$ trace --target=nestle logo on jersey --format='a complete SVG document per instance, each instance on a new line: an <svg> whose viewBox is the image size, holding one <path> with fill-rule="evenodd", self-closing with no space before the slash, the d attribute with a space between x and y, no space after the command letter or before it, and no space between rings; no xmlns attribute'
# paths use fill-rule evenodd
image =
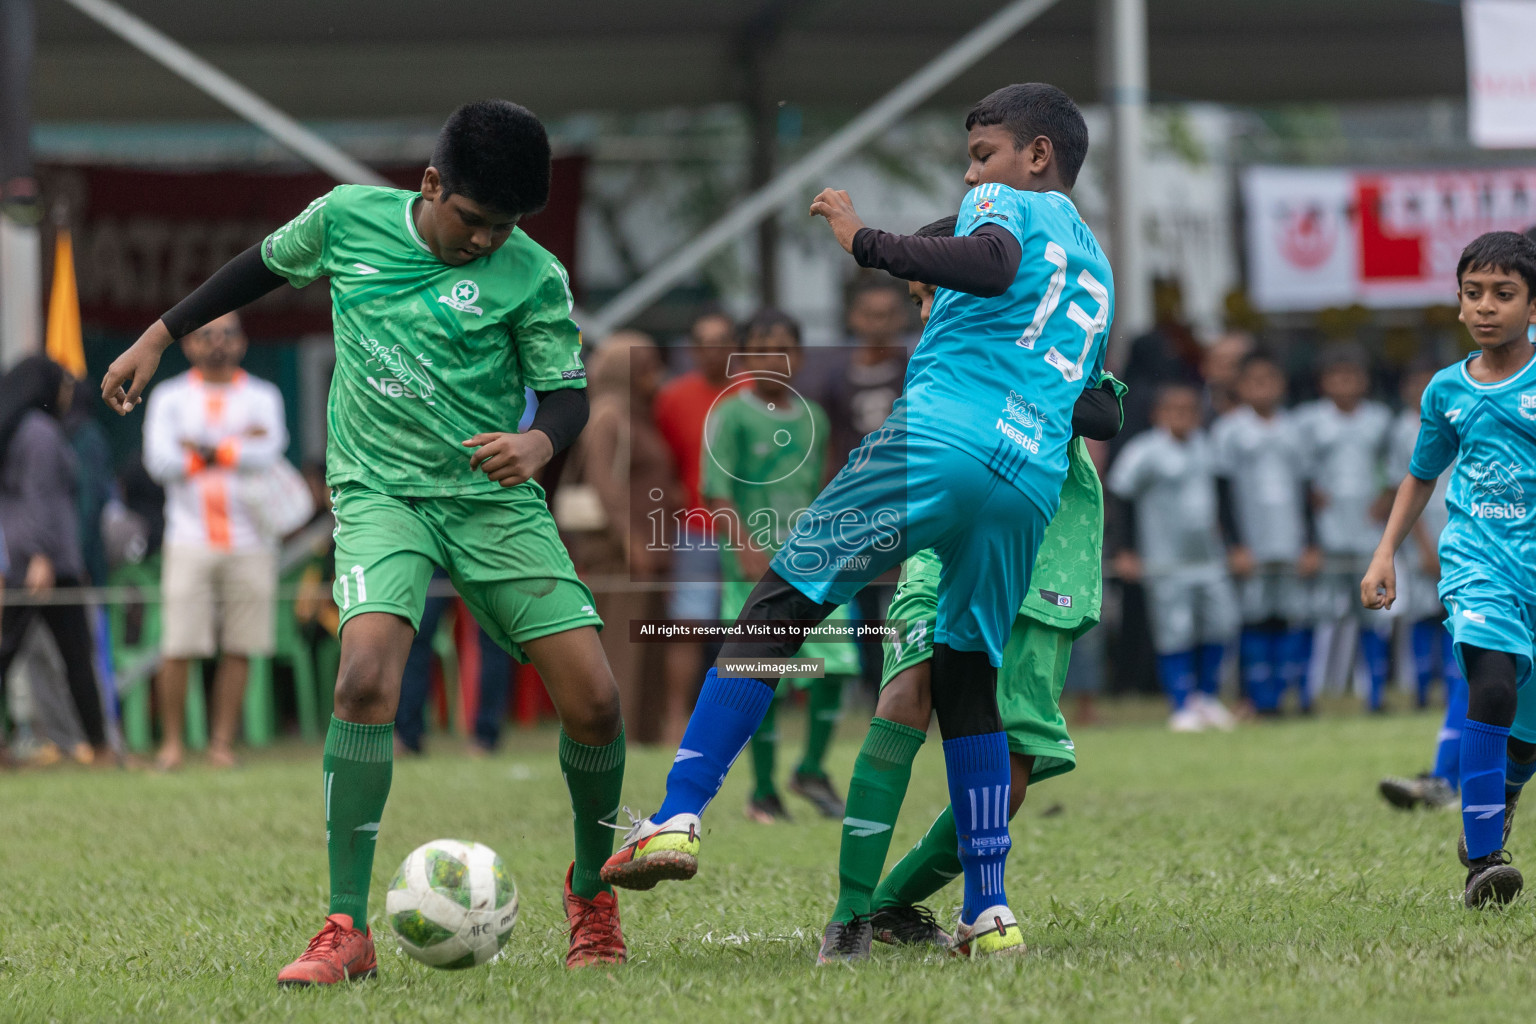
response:
<svg viewBox="0 0 1536 1024"><path fill-rule="evenodd" d="M997 430L1032 454L1038 454L1040 449L1039 443L1043 435L1043 416L1038 412L1037 407L1011 389L1005 403L1004 414L1010 422L1001 417L995 422ZM1025 432L1032 432L1032 436Z"/></svg>
<svg viewBox="0 0 1536 1024"><path fill-rule="evenodd" d="M1521 502L1517 504L1488 502L1474 502L1469 505L1468 510L1469 515L1477 518L1494 519L1524 519L1527 514L1527 506Z"/></svg>

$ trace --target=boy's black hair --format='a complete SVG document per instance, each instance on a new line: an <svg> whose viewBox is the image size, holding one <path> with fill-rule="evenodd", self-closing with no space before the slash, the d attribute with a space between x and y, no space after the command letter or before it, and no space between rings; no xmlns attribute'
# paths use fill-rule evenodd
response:
<svg viewBox="0 0 1536 1024"><path fill-rule="evenodd" d="M795 318L780 310L772 308L764 308L752 316L743 326L741 334L744 341L756 336L769 334L775 327L782 327L792 336L796 345L801 345L802 341L800 324Z"/></svg>
<svg viewBox="0 0 1536 1024"><path fill-rule="evenodd" d="M510 101L493 99L467 103L455 110L441 129L432 155L432 165L439 173L445 194L458 194L501 213L520 216L538 213L548 203L551 175L551 151L545 128L532 111Z"/></svg>
<svg viewBox="0 0 1536 1024"><path fill-rule="evenodd" d="M1246 354L1239 362L1238 370L1239 376L1253 366L1262 364L1270 366L1283 373L1283 369L1277 357L1270 351L1263 349L1255 349Z"/></svg>
<svg viewBox="0 0 1536 1024"><path fill-rule="evenodd" d="M1062 181L1069 189L1075 182L1088 150L1089 140L1087 127L1080 109L1068 95L1057 87L1044 83L1026 83L1006 86L995 91L977 103L967 115L965 125L967 131L976 126L1002 125L1013 136L1016 148L1026 147L1039 135L1051 140Z"/></svg>
<svg viewBox="0 0 1536 1024"><path fill-rule="evenodd" d="M1351 342L1327 346L1322 352L1318 360L1318 370L1320 375L1340 367L1356 369L1369 375L1371 366L1370 358L1364 348Z"/></svg>
<svg viewBox="0 0 1536 1024"><path fill-rule="evenodd" d="M954 230L957 224L957 216L949 215L918 228L914 233L916 237L950 237L954 235Z"/></svg>
<svg viewBox="0 0 1536 1024"><path fill-rule="evenodd" d="M1176 394L1182 392L1194 394L1198 401L1201 391L1200 387L1193 383L1185 381L1172 381L1157 385L1154 391L1152 409L1156 409L1162 406L1164 402Z"/></svg>
<svg viewBox="0 0 1536 1024"><path fill-rule="evenodd" d="M1510 231L1495 231L1482 234L1466 246L1457 263L1457 282L1459 288L1464 274L1469 270L1501 270L1512 273L1523 279L1527 286L1528 298L1536 298L1536 244L1527 235Z"/></svg>

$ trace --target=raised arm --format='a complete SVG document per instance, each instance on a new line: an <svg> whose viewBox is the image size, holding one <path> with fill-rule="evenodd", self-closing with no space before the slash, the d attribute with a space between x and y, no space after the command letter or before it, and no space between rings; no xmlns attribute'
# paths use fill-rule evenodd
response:
<svg viewBox="0 0 1536 1024"><path fill-rule="evenodd" d="M134 344L111 364L103 380L102 396L109 406L120 414L127 414L142 401L142 393L153 375L166 348L192 331L267 294L287 281L263 263L259 244L249 248L234 258L147 329Z"/></svg>
<svg viewBox="0 0 1536 1024"><path fill-rule="evenodd" d="M988 224L965 236L927 238L892 234L866 227L856 213L847 192L825 188L811 205L811 215L825 217L839 243L862 266L884 270L897 277L991 298L1005 293L1015 278L1023 254L1016 236L1001 226Z"/></svg>

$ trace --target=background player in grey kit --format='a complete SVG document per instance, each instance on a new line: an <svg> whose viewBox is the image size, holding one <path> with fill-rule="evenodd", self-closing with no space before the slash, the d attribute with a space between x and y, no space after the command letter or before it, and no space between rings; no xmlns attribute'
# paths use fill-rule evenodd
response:
<svg viewBox="0 0 1536 1024"><path fill-rule="evenodd" d="M1363 610L1357 597L1358 583L1382 529L1372 512L1387 488L1386 461L1393 416L1386 406L1367 398L1370 384L1365 353L1350 345L1325 353L1319 380L1323 397L1297 409L1308 458L1319 545L1324 557L1315 597L1319 625L1328 624L1332 650L1350 653L1342 662L1341 675L1347 680L1354 663L1351 633L1358 627L1358 646L1371 679L1366 703L1371 711L1380 711L1388 668L1388 619L1380 613Z"/></svg>
<svg viewBox="0 0 1536 1024"><path fill-rule="evenodd" d="M1400 617L1408 632L1419 707L1427 705L1430 686L1438 670L1446 686L1446 717L1437 735L1432 768L1414 778L1388 777L1381 780L1378 790L1389 803L1404 809L1457 806L1460 781L1460 748L1468 701L1467 684L1455 657L1451 632L1444 627L1445 612L1437 593L1440 579L1439 540L1448 520L1446 494L1451 473L1439 477L1427 505L1410 533L1410 542L1398 551L1396 559ZM1421 398L1438 367L1431 364L1414 366L1404 374L1401 384L1402 407L1394 422L1389 453L1389 479L1406 477L1421 425Z"/></svg>
<svg viewBox="0 0 1536 1024"><path fill-rule="evenodd" d="M1299 424L1284 407L1286 379L1272 357L1258 352L1244 358L1234 388L1240 405L1217 420L1211 430L1223 519L1234 542L1228 560L1240 592L1243 624L1239 647L1243 684L1256 713L1277 714L1285 690L1295 688L1303 711L1311 706L1306 676L1311 647L1310 581L1318 572L1320 557L1306 503L1306 462Z"/></svg>
<svg viewBox="0 0 1536 1024"><path fill-rule="evenodd" d="M1210 725L1230 729L1233 717L1216 697L1225 647L1237 629L1236 599L1225 565L1225 548L1219 530L1214 458L1208 437L1200 428L1200 393L1188 385L1169 385L1158 393L1152 413L1153 428L1131 439L1110 470L1107 489L1122 502L1119 521L1134 520L1136 551L1124 547L1115 557L1117 571L1125 578L1144 577L1148 589L1153 637L1161 681L1171 705L1170 729L1196 732Z"/></svg>

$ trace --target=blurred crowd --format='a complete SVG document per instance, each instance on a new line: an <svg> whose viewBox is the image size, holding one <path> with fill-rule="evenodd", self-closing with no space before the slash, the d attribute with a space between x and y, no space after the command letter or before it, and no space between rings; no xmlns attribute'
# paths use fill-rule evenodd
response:
<svg viewBox="0 0 1536 1024"><path fill-rule="evenodd" d="M115 468L92 388L40 356L21 361L0 382L0 561L6 584L0 654L11 761L117 763L124 749L155 748L158 767L173 771L193 746L215 765L235 764L237 735L269 737L281 721L313 736L336 672L337 596L351 581L334 579L324 465L289 465L287 417L278 388L240 369L247 338L232 314L182 342L191 369L157 384L148 395L140 456ZM1357 586L1417 433L1419 396L1440 361L1383 368L1353 343L1326 344L1308 364L1235 331L1204 345L1171 318L1129 345L1118 369L1128 387L1121 435L1090 447L1106 486L1105 620L1077 643L1068 683L1069 715L1091 720L1098 692L1164 692L1173 729L1229 728L1237 716L1309 712L1319 692L1355 691L1371 711L1383 709L1395 675L1420 706L1455 665L1440 623L1433 509L1403 556L1404 597L1392 613L1362 613ZM918 324L904 284L869 276L849 290L844 345L804 348L794 319L770 309L740 323L721 308L702 307L676 339L621 331L588 349L590 420L579 442L540 475L557 523L608 627L602 635L634 740L676 742L713 649L701 643L633 643L630 622L733 619L743 583L759 576L793 518L898 398ZM527 722L548 707L537 679L479 631L443 577L435 581L403 687L395 737L400 754L423 753L433 718L454 721L472 753L495 750L511 712ZM827 652L830 683L800 686L815 715L834 722L847 686L877 686L881 650L875 640ZM853 621L883 621L895 578L870 585L846 611ZM746 404L729 418L736 441L710 444L724 400ZM798 452L782 473L761 473L765 461ZM722 538L732 522L765 522L774 525ZM802 767L820 763L813 734Z"/></svg>

